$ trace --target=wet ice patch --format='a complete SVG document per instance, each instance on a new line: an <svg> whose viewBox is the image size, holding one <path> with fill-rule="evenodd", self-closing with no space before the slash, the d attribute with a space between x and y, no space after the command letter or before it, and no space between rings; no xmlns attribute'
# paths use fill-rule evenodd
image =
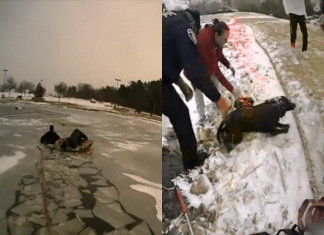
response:
<svg viewBox="0 0 324 235"><path fill-rule="evenodd" d="M149 144L148 142L141 142L127 141L121 142L111 141L111 145L112 144L119 148L131 151L137 151L138 149L139 148Z"/></svg>
<svg viewBox="0 0 324 235"><path fill-rule="evenodd" d="M161 222L162 220L162 200L161 196L162 192L162 189L158 189L149 187L144 185L137 184L135 185L130 185L131 188L138 191L143 192L150 195L155 198L156 203L157 217Z"/></svg>
<svg viewBox="0 0 324 235"><path fill-rule="evenodd" d="M111 156L107 153L101 153L102 155L108 158L114 158Z"/></svg>
<svg viewBox="0 0 324 235"><path fill-rule="evenodd" d="M25 147L17 145L9 144L7 144L7 146L21 149L25 149Z"/></svg>
<svg viewBox="0 0 324 235"><path fill-rule="evenodd" d="M108 140L113 140L117 138L117 137L121 137L124 135L121 133L113 132L98 130L96 130L98 134L97 135Z"/></svg>
<svg viewBox="0 0 324 235"><path fill-rule="evenodd" d="M18 163L19 159L21 159L25 157L26 156L23 152L19 151L17 151L16 150L15 155L11 156L1 156L0 159L0 174L6 171Z"/></svg>
<svg viewBox="0 0 324 235"><path fill-rule="evenodd" d="M13 126L38 126L45 125L45 124L42 120L38 119L16 119L0 118L0 121L2 125Z"/></svg>
<svg viewBox="0 0 324 235"><path fill-rule="evenodd" d="M154 183L143 178L138 176L125 173L122 173L125 175L129 177L134 180L146 185L148 185L148 186L157 188L161 189L162 187L162 185L160 184Z"/></svg>
<svg viewBox="0 0 324 235"><path fill-rule="evenodd" d="M161 222L162 220L162 200L161 196L162 192L162 185L160 184L154 183L144 179L143 178L138 176L125 173L122 173L125 175L136 181L137 181L142 184L138 184L130 185L131 188L138 191L146 193L150 195L155 198L156 202L157 217Z"/></svg>
<svg viewBox="0 0 324 235"><path fill-rule="evenodd" d="M123 149L112 149L108 151L110 152L108 153L112 153L119 152L123 151Z"/></svg>

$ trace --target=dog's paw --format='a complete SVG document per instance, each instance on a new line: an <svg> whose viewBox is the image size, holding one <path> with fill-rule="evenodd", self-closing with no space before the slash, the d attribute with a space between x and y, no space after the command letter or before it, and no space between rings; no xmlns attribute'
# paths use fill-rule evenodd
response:
<svg viewBox="0 0 324 235"><path fill-rule="evenodd" d="M284 124L286 125L282 125L282 127L281 127L285 134L286 133L287 133L289 129L290 125L288 124Z"/></svg>

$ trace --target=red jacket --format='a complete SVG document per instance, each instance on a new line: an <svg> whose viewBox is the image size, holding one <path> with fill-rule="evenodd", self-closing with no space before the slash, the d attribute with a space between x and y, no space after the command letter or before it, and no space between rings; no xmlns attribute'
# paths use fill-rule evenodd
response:
<svg viewBox="0 0 324 235"><path fill-rule="evenodd" d="M197 36L197 48L199 52L201 60L203 64L208 71L209 75L213 75L214 74L219 81L225 88L231 92L233 91L233 87L226 79L221 72L218 65L219 60L226 68L229 68L230 64L229 62L224 56L222 52L223 47L216 46L215 40L214 33L211 27L210 26L206 26L205 28L201 30Z"/></svg>

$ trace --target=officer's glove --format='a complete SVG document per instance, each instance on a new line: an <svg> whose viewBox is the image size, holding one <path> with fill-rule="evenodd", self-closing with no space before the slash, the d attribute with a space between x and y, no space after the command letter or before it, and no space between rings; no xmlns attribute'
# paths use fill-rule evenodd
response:
<svg viewBox="0 0 324 235"><path fill-rule="evenodd" d="M230 104L225 100L226 99L221 96L219 100L216 104L221 110L223 119L224 120L228 114L232 107L231 108Z"/></svg>

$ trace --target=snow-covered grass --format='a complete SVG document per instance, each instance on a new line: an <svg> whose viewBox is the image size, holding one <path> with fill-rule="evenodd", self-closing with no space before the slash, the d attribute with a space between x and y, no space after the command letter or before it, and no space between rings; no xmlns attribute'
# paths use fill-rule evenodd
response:
<svg viewBox="0 0 324 235"><path fill-rule="evenodd" d="M208 212L213 218L206 218L202 215L194 219L193 223L200 224L195 231L204 231L204 234L216 235L231 234L248 234L265 231L273 233L282 228L289 228L297 222L298 210L304 199L313 198L313 185L309 182L315 182L322 185L323 175L323 164L321 159L323 155L323 123L320 118L323 113L323 103L308 97L306 89L302 88L298 81L284 80L285 88L281 87L278 75L284 77L286 71L280 70L281 57L273 54L279 53L274 42L262 42L262 49L255 39L253 30L249 26L243 25L236 21L227 22L231 29L227 48L223 51L225 56L237 70L234 78L230 71L221 65L221 70L230 83L253 98L256 104L277 96L286 95L297 105L295 111L287 113L279 122L290 125L289 133L273 137L266 134L256 133L251 133L244 135L242 143L236 146L229 154L220 150L217 140L213 139L198 146L207 150L211 155L200 169L190 171L189 175L177 177L174 183L179 186L183 196L187 199L189 208L198 208L204 205ZM214 126L210 123L206 124L204 128L198 128L198 116L194 99L186 103L189 109L192 122L197 138L203 133L215 137L218 125ZM219 124L221 120L213 103L205 97L206 113L212 121ZM172 127L167 118L163 116L162 144L167 145L171 148L178 148L178 145L164 137ZM203 181L207 192L197 195L193 191L193 186L199 181ZM182 216L174 220L171 227L181 227L185 222ZM269 53L272 63L269 59L263 48ZM181 91L177 89L181 97L185 101ZM305 146L309 148L310 154L305 150ZM301 135L306 138L301 140Z"/></svg>

